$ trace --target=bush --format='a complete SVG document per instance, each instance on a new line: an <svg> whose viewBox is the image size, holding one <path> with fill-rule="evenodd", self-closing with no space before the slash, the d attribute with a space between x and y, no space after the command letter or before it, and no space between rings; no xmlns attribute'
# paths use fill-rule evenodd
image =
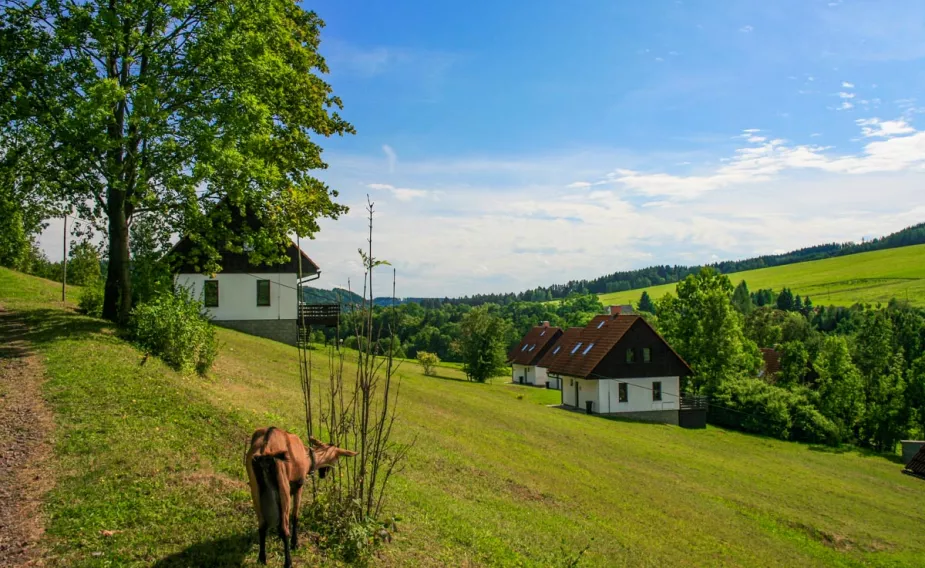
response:
<svg viewBox="0 0 925 568"><path fill-rule="evenodd" d="M102 313L104 294L104 290L101 282L97 281L92 283L81 290L78 299L78 307L81 312L92 317L98 318L102 317Z"/></svg>
<svg viewBox="0 0 925 568"><path fill-rule="evenodd" d="M436 354L424 351L419 351L417 354L417 360L424 370L424 374L430 376L434 375L435 368L440 363L440 359Z"/></svg>
<svg viewBox="0 0 925 568"><path fill-rule="evenodd" d="M133 311L130 325L132 334L137 343L154 355L158 356L172 367L182 372L190 372L194 370L202 376L210 369L218 352L218 347L213 326L203 311L200 303L185 289L181 289L176 292L164 292L154 297L148 302L138 305Z"/></svg>

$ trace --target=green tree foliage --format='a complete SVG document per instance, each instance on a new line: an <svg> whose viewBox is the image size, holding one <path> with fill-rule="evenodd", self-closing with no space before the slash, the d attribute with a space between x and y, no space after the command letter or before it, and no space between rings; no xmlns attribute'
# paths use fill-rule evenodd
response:
<svg viewBox="0 0 925 568"><path fill-rule="evenodd" d="M863 312L858 334L855 340L855 360L864 380L866 411L860 424L859 441L879 451L892 451L906 429L905 383L903 379L903 353L893 351L894 332L892 322L883 311L871 311Z"/></svg>
<svg viewBox="0 0 925 568"><path fill-rule="evenodd" d="M81 241L71 248L69 261L67 267L67 277L68 283L78 286L95 286L100 279L101 274L99 254L93 244L87 241Z"/></svg>
<svg viewBox="0 0 925 568"><path fill-rule="evenodd" d="M839 336L828 336L823 342L813 365L818 376L816 382L817 406L822 413L836 424L839 432L839 438L843 440L851 438L864 413L864 384L860 373L852 361L847 340Z"/></svg>
<svg viewBox="0 0 925 568"><path fill-rule="evenodd" d="M650 297L647 291L643 291L640 298L637 308L639 311L653 314L657 311L654 303Z"/></svg>
<svg viewBox="0 0 925 568"><path fill-rule="evenodd" d="M440 361L439 357L436 354L424 351L418 351L416 359L421 366L425 375L431 376L435 374L435 370Z"/></svg>
<svg viewBox="0 0 925 568"><path fill-rule="evenodd" d="M789 288L783 288L779 295L777 296L776 305L777 309L784 311L792 311L794 308L795 302L793 294Z"/></svg>
<svg viewBox="0 0 925 568"><path fill-rule="evenodd" d="M699 273L688 277L677 286L677 298L667 295L658 302L659 330L666 339L692 367L695 373L691 387L691 391L710 394L723 382L738 376L754 376L761 364L761 359L756 345L745 337L742 327L742 316L733 307L731 301L732 286L728 278L712 269L706 268Z"/></svg>
<svg viewBox="0 0 925 568"><path fill-rule="evenodd" d="M781 369L778 374L777 381L778 385L785 387L794 387L802 384L807 372L807 366L809 362L809 353L804 343L797 341L790 341L781 345L780 349L781 359Z"/></svg>
<svg viewBox="0 0 925 568"><path fill-rule="evenodd" d="M0 188L0 266L17 269L21 269L28 255L31 244L25 232L22 213L18 205L4 195Z"/></svg>
<svg viewBox="0 0 925 568"><path fill-rule="evenodd" d="M4 130L3 150L8 156L31 152L29 160L13 160L16 176L29 175L35 191L74 206L82 217L93 221L109 235L104 317L124 321L132 308L129 227L137 215L153 215L164 232L201 234L196 253L204 270L215 269L219 246L248 247L255 262L279 259L291 233L309 237L318 230L318 217L336 217L346 209L332 201L337 194L308 173L325 165L313 137L353 132L353 128L333 111L342 104L319 75L328 69L318 50L322 20L289 0L255 2L195 0L144 0L125 2L39 0L35 3L6 3L0 21L0 53L4 79L0 84L0 123ZM231 232L228 227L229 216L209 215L215 203L223 199L258 222L258 228Z"/></svg>
<svg viewBox="0 0 925 568"><path fill-rule="evenodd" d="M463 362L463 370L471 380L482 382L505 371L506 367L506 350L505 337L508 325L503 319L491 313L488 306L482 306L469 311L461 322L460 351Z"/></svg>
<svg viewBox="0 0 925 568"><path fill-rule="evenodd" d="M913 422L918 429L919 439L925 438L925 355L922 355L913 363L907 375L907 388L906 399L909 403Z"/></svg>
<svg viewBox="0 0 925 568"><path fill-rule="evenodd" d="M764 306L754 310L746 316L744 329L746 337L755 342L758 346L766 348L772 348L777 344L781 343L783 335L782 330L783 324L786 314L778 310Z"/></svg>
<svg viewBox="0 0 925 568"><path fill-rule="evenodd" d="M161 358L165 363L182 372L190 372L194 370L201 375L205 375L211 367L217 355L218 347L214 329L204 312L201 304L184 288L175 292L164 293L154 298L150 302L139 304L133 311L130 329L135 340L147 351Z"/></svg>
<svg viewBox="0 0 925 568"><path fill-rule="evenodd" d="M743 279L736 287L733 293L732 302L735 308L743 315L748 315L755 308L746 282Z"/></svg>

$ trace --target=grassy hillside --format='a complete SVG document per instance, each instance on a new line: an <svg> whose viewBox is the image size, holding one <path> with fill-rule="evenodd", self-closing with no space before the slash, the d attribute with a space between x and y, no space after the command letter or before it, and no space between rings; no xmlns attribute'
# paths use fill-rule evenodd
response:
<svg viewBox="0 0 925 568"><path fill-rule="evenodd" d="M588 545L581 566L920 566L925 564L925 482L900 474L901 466L887 457L782 442L713 428L696 432L669 426L620 422L547 408L558 401L559 392L502 384L475 384L463 381L459 370L441 369L438 377L423 377L415 365L402 366L400 438L418 440L406 470L397 478L386 510L401 517L395 540L375 563L385 566L556 566ZM0 303L32 327L29 339L42 356L47 372L46 395L56 415L56 485L48 497L46 542L52 552L51 564L74 566L149 566L256 565L256 529L241 461L248 433L270 423L300 431L301 405L295 349L223 329L219 335L224 345L213 374L207 379L180 376L118 338L108 324L64 310L41 293L22 294L23 287L45 284L0 269ZM318 560L303 548L295 558L296 565L310 565ZM270 565L281 565L277 542L270 547ZM325 358L313 360L320 375L327 371Z"/></svg>
<svg viewBox="0 0 925 568"><path fill-rule="evenodd" d="M848 306L858 302L865 303L888 302L891 298L907 299L916 306L925 306L925 244L858 254L848 256L728 274L734 285L744 279L752 291L762 288L771 288L778 291L784 287L790 287L795 294L811 297L815 305L839 305ZM599 295L601 301L606 304L625 304L638 302L643 289ZM646 288L653 300L666 294L675 292L676 283Z"/></svg>

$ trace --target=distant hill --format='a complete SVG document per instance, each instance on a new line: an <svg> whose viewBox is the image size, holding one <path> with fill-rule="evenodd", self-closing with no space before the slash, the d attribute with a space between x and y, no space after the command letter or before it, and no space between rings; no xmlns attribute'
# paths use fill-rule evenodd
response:
<svg viewBox="0 0 925 568"><path fill-rule="evenodd" d="M703 266L660 265L635 270L616 272L590 280L574 280L567 283L535 288L518 293L483 294L454 299L449 301L477 305L488 302L505 304L515 301L547 301L566 297L573 293L607 295L625 291L646 289L651 287L677 283L688 275L698 272ZM767 255L736 261L725 261L710 264L721 272L727 274L839 257L861 253L899 248L914 245L925 244L925 223L920 223L889 235L860 243L832 243L813 246L777 255ZM637 292L633 299L638 300Z"/></svg>
<svg viewBox="0 0 925 568"><path fill-rule="evenodd" d="M313 304L335 304L340 303L346 305L354 305L361 304L363 300L362 296L354 292L341 288L335 288L330 290L306 286L303 286L303 302ZM394 304L399 305L407 303L412 303L426 304L435 300L424 298L395 298ZM373 300L376 306L391 306L393 303L393 299L389 297L378 297Z"/></svg>
<svg viewBox="0 0 925 568"><path fill-rule="evenodd" d="M732 273L729 277L735 285L744 279L751 291L770 288L778 292L784 287L790 288L794 294L811 297L815 306L830 305L848 306L858 303L886 303L891 299L907 300L915 306L925 306L925 244L905 247L880 250L773 267ZM676 283L661 285L599 295L600 300L605 304L637 304L643 290L647 291L653 300L675 291Z"/></svg>

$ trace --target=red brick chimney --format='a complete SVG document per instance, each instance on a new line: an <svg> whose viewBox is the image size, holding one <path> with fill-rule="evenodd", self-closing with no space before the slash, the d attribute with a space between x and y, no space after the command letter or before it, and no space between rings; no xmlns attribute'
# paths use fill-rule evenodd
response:
<svg viewBox="0 0 925 568"><path fill-rule="evenodd" d="M542 322L541 323L542 327L547 328L550 326L550 322L548 321L544 321Z"/></svg>
<svg viewBox="0 0 925 568"><path fill-rule="evenodd" d="M612 305L608 307L609 315L613 316L626 315L631 315L634 313L631 305Z"/></svg>
<svg viewBox="0 0 925 568"><path fill-rule="evenodd" d="M610 307L609 305L609 315L614 316L620 315L621 314L622 306L615 305L611 305Z"/></svg>

